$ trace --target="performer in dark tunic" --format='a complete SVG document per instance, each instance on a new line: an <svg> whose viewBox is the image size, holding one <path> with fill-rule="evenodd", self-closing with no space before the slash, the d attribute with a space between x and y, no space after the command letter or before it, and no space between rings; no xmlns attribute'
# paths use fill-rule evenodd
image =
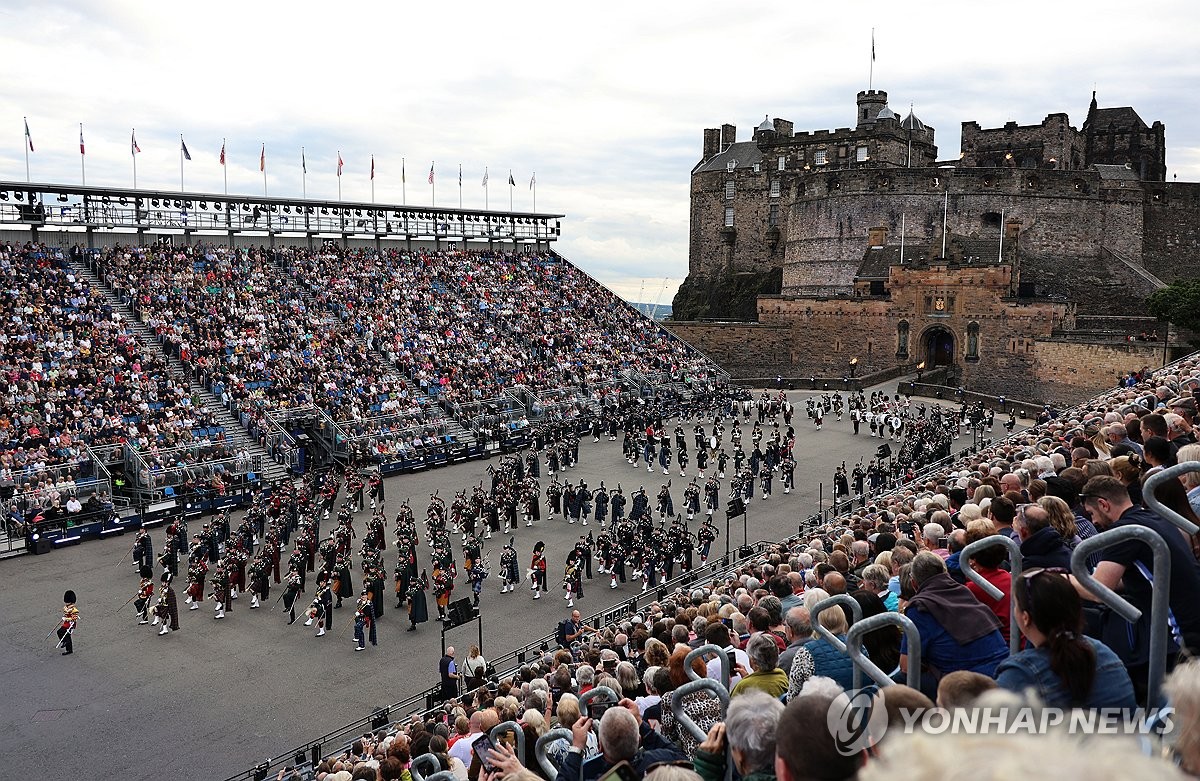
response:
<svg viewBox="0 0 1200 781"><path fill-rule="evenodd" d="M407 631L415 631L418 624L428 621L428 610L425 592L429 587L429 580L427 572L422 569L421 576L412 578L407 595L410 626Z"/></svg>

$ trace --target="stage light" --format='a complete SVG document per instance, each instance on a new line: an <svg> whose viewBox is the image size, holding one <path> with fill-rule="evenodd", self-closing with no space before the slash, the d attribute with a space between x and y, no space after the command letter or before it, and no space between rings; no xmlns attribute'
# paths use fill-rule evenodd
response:
<svg viewBox="0 0 1200 781"><path fill-rule="evenodd" d="M329 212L328 208L326 207L322 207L320 211L321 214L328 214Z"/></svg>
<svg viewBox="0 0 1200 781"><path fill-rule="evenodd" d="M244 212L248 212L251 210L251 206L247 203L243 203L242 206L242 211Z"/></svg>
<svg viewBox="0 0 1200 781"><path fill-rule="evenodd" d="M362 210L360 209L356 209L354 213L355 213L355 216L362 216Z"/></svg>
<svg viewBox="0 0 1200 781"><path fill-rule="evenodd" d="M19 191L15 191L14 196L15 200L19 201L23 200L23 193ZM105 200L107 203L107 196Z"/></svg>
<svg viewBox="0 0 1200 781"><path fill-rule="evenodd" d="M181 200L177 199L174 202L174 207L177 208L181 208L183 204Z"/></svg>
<svg viewBox="0 0 1200 781"><path fill-rule="evenodd" d="M152 199L151 204L153 208L157 208L161 205L158 199Z"/></svg>
<svg viewBox="0 0 1200 781"><path fill-rule="evenodd" d="M286 214L290 214L291 212L290 206L286 205L283 208L283 212Z"/></svg>
<svg viewBox="0 0 1200 781"><path fill-rule="evenodd" d="M64 203L68 201L68 196L65 194L59 194L56 199L60 202L64 202Z"/></svg>
<svg viewBox="0 0 1200 781"><path fill-rule="evenodd" d="M36 532L35 531L32 535L32 540L35 542L39 540L40 539L40 535Z"/></svg>
<svg viewBox="0 0 1200 781"><path fill-rule="evenodd" d="M120 197L119 200L120 205L124 206L128 205L128 201L126 197Z"/></svg>
<svg viewBox="0 0 1200 781"><path fill-rule="evenodd" d="M218 202L215 202L213 206L214 210L219 211L221 211L223 207L222 203Z"/></svg>
<svg viewBox="0 0 1200 781"><path fill-rule="evenodd" d="M184 201L184 207L188 209L191 209L193 205L193 202L189 200L185 200L187 201Z"/></svg>
<svg viewBox="0 0 1200 781"><path fill-rule="evenodd" d="M208 206L207 202L205 201L201 201L200 204L200 208L203 210L207 210Z"/></svg>
<svg viewBox="0 0 1200 781"><path fill-rule="evenodd" d="M5 201L9 200L9 196L8 192L4 191L6 192L0 192L0 200Z"/></svg>

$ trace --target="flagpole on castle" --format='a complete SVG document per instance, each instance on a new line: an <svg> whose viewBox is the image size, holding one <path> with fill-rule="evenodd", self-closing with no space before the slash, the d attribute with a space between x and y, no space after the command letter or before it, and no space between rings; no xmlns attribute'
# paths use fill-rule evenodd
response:
<svg viewBox="0 0 1200 781"><path fill-rule="evenodd" d="M81 165L81 184L86 187L86 171L85 162L86 158L83 138L82 123L80 123L80 143Z"/></svg>
<svg viewBox="0 0 1200 781"><path fill-rule="evenodd" d="M869 72L869 83L868 92L873 88L873 67L875 59L874 28L871 28L871 52Z"/></svg>
<svg viewBox="0 0 1200 781"><path fill-rule="evenodd" d="M136 157L137 148L136 141L135 128L131 133L131 151L133 175L133 188L137 190L137 180Z"/></svg>
<svg viewBox="0 0 1200 781"><path fill-rule="evenodd" d="M221 160L220 160L223 171L224 189L224 194L228 196L227 170L227 166L225 158L226 144L226 139L223 137L221 153Z"/></svg>
<svg viewBox="0 0 1200 781"><path fill-rule="evenodd" d="M27 117L24 118L25 124L25 138L24 149L26 169L27 179L27 183L31 181L30 174L29 151L29 146L31 141L29 135Z"/></svg>
<svg viewBox="0 0 1200 781"><path fill-rule="evenodd" d="M267 197L267 174L265 168L265 143L264 141L260 158L260 167L263 175L264 189L264 197Z"/></svg>
<svg viewBox="0 0 1200 781"><path fill-rule="evenodd" d="M463 206L462 193L462 165L460 162L459 167L458 187L459 203L459 209L461 210Z"/></svg>
<svg viewBox="0 0 1200 781"><path fill-rule="evenodd" d="M537 209L536 206L536 172L534 172L531 180L530 187L532 191L533 205L533 210L536 214Z"/></svg>
<svg viewBox="0 0 1200 781"><path fill-rule="evenodd" d="M181 132L181 145L179 153L180 161L181 192L185 192L184 179L184 156L183 152L184 142L183 137Z"/></svg>
<svg viewBox="0 0 1200 781"><path fill-rule="evenodd" d="M489 207L489 200L488 189L489 185L488 176L488 169L485 165L485 173L483 179L483 185L485 192L485 212Z"/></svg>
<svg viewBox="0 0 1200 781"><path fill-rule="evenodd" d="M375 201L375 185L374 181L375 177L375 171L374 158L372 154L371 159L370 184L371 184L371 201L373 205Z"/></svg>
<svg viewBox="0 0 1200 781"><path fill-rule="evenodd" d="M341 182L341 163L340 150L337 152L339 164L337 180L338 184L338 199L339 203L342 199Z"/></svg>
<svg viewBox="0 0 1200 781"><path fill-rule="evenodd" d="M406 162L404 157L402 157L402 205L406 205L406 167L405 169Z"/></svg>
<svg viewBox="0 0 1200 781"><path fill-rule="evenodd" d="M306 190L306 164L304 147L302 145L302 198L306 200L307 199Z"/></svg>

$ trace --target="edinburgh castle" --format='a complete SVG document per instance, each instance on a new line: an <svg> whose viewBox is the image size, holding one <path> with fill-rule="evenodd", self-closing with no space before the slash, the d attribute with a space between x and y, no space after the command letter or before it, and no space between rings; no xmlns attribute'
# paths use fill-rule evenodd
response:
<svg viewBox="0 0 1200 781"><path fill-rule="evenodd" d="M1061 112L1049 115L1039 124L981 128L977 122L963 122L959 158L939 161L934 130L909 110L902 115L889 108L887 92L872 90L857 94L855 127L796 133L790 120L766 119L742 142L732 124L704 130L702 158L691 171L689 275L675 298L672 330L719 361L735 377L845 376L853 360L859 376L891 370L944 367L952 381L977 390L1032 400L1071 401L1113 383L1119 373L1163 362L1165 325L1146 316L1145 297L1173 280L1200 276L1195 259L1200 237L1200 184L1166 181L1165 129L1161 121L1148 125L1131 107L1099 108L1094 96L1079 130Z"/></svg>

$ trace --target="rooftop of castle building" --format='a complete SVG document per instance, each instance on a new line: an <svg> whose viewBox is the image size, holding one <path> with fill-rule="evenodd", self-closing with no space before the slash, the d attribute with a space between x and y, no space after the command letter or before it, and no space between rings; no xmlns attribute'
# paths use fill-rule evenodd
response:
<svg viewBox="0 0 1200 781"><path fill-rule="evenodd" d="M750 168L762 162L763 156L756 143L752 141L745 141L732 143L727 149L715 155L710 159L702 163L695 169L694 173L721 171L728 170L729 164L733 162L735 170Z"/></svg>

